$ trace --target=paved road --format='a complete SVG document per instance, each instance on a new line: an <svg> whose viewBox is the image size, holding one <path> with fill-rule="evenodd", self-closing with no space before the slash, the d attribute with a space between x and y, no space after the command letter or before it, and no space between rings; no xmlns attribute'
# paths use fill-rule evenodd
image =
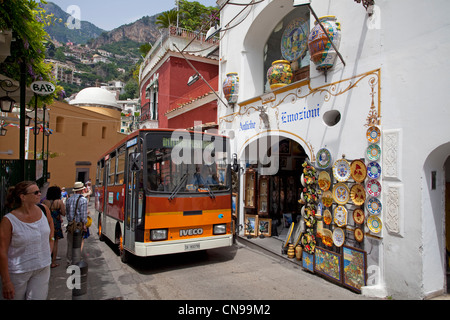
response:
<svg viewBox="0 0 450 320"><path fill-rule="evenodd" d="M307 272L295 264L261 249L254 249L238 241L233 247L205 251L145 258L135 258L128 264L122 264L112 243L98 241L95 222L91 228L91 236L86 240L83 256L89 267L88 282L88 299L93 300L122 299L129 300L217 300L242 299L246 300L327 299L368 299ZM63 239L59 245L61 259L59 267L52 269L52 274L49 293L49 300L72 300L72 292L67 287L66 282L69 276L66 272L65 255L67 243ZM93 221L97 221L95 216Z"/></svg>

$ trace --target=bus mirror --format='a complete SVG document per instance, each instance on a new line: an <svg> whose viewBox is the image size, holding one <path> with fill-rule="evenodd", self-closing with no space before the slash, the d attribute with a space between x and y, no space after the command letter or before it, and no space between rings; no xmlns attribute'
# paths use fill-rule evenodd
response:
<svg viewBox="0 0 450 320"><path fill-rule="evenodd" d="M141 167L140 162L141 164L141 154L139 153L131 153L130 156L130 169L133 173L134 172L140 171Z"/></svg>

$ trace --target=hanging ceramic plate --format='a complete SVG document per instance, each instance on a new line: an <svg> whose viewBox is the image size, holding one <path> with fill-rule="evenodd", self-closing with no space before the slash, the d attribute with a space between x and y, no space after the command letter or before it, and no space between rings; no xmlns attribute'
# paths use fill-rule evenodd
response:
<svg viewBox="0 0 450 320"><path fill-rule="evenodd" d="M375 161L379 160L381 154L381 150L380 147L376 144L372 144L370 145L369 145L366 151L367 158L371 161Z"/></svg>
<svg viewBox="0 0 450 320"><path fill-rule="evenodd" d="M365 179L367 175L367 170L365 165L363 161L361 160L354 160L351 162L350 169L350 173L352 178L357 182L363 182Z"/></svg>
<svg viewBox="0 0 450 320"><path fill-rule="evenodd" d="M341 204L346 204L350 198L350 192L347 186L348 185L346 185L342 183L338 183L334 185L332 193L333 193L333 198L336 203Z"/></svg>
<svg viewBox="0 0 450 320"><path fill-rule="evenodd" d="M330 208L333 202L333 199L332 192L328 190L323 193L322 200L323 205L328 208L329 206Z"/></svg>
<svg viewBox="0 0 450 320"><path fill-rule="evenodd" d="M352 200L355 205L362 205L365 201L366 197L366 193L364 188L362 184L357 183L352 186L350 190L350 195Z"/></svg>
<svg viewBox="0 0 450 320"><path fill-rule="evenodd" d="M370 180L369 180L366 186L367 190L367 192L370 196L377 197L381 194L381 185L377 180L373 179L372 179Z"/></svg>
<svg viewBox="0 0 450 320"><path fill-rule="evenodd" d="M292 234L294 226L294 223L292 222L287 235L285 242L283 246L283 247L287 247L289 243L290 238Z"/></svg>
<svg viewBox="0 0 450 320"><path fill-rule="evenodd" d="M308 43L309 26L309 22L299 17L291 21L287 26L283 33L281 40L281 52L285 60L292 61L292 62L302 57L307 49Z"/></svg>
<svg viewBox="0 0 450 320"><path fill-rule="evenodd" d="M344 206L340 205L336 207L334 211L334 222L339 226L337 227L342 227L346 225L347 223L347 210Z"/></svg>
<svg viewBox="0 0 450 320"><path fill-rule="evenodd" d="M378 233L380 232L382 228L382 224L381 220L376 216L372 215L368 217L367 221L367 225L370 231L374 233Z"/></svg>
<svg viewBox="0 0 450 320"><path fill-rule="evenodd" d="M330 224L332 221L332 216L331 212L327 209L326 209L323 214L323 220L325 224L330 225Z"/></svg>
<svg viewBox="0 0 450 320"><path fill-rule="evenodd" d="M323 148L319 150L316 156L316 163L317 167L321 169L325 169L329 168L332 162L332 159L331 154L329 150L325 148Z"/></svg>
<svg viewBox="0 0 450 320"><path fill-rule="evenodd" d="M362 242L364 239L364 233L361 228L355 228L354 232L355 240L359 242Z"/></svg>
<svg viewBox="0 0 450 320"><path fill-rule="evenodd" d="M380 177L381 173L381 169L380 165L376 162L370 162L367 168L367 174L370 178L374 179L378 179Z"/></svg>
<svg viewBox="0 0 450 320"><path fill-rule="evenodd" d="M370 143L377 143L380 139L381 134L379 128L375 126L370 126L372 127L369 127L366 134L367 138Z"/></svg>
<svg viewBox="0 0 450 320"><path fill-rule="evenodd" d="M350 176L350 165L348 161L344 159L339 159L334 163L333 168L333 175L335 179L339 182L344 182L348 180Z"/></svg>
<svg viewBox="0 0 450 320"><path fill-rule="evenodd" d="M294 248L297 246L300 241L300 240L302 233L302 224L298 223L297 226L296 231L295 231L293 240Z"/></svg>
<svg viewBox="0 0 450 320"><path fill-rule="evenodd" d="M333 243L333 234L331 230L324 228L323 230L322 243L327 246L330 247L332 247Z"/></svg>
<svg viewBox="0 0 450 320"><path fill-rule="evenodd" d="M331 178L328 172L326 171L321 171L318 177L318 185L321 190L325 191L329 190L331 183Z"/></svg>
<svg viewBox="0 0 450 320"><path fill-rule="evenodd" d="M363 224L365 219L364 212L361 208L358 208L353 211L353 219L355 223L359 224Z"/></svg>
<svg viewBox="0 0 450 320"><path fill-rule="evenodd" d="M344 244L345 239L345 235L343 230L340 228L336 228L333 232L333 244L334 242L335 246L340 247Z"/></svg>
<svg viewBox="0 0 450 320"><path fill-rule="evenodd" d="M381 213L382 207L381 202L376 198L371 198L367 203L367 209L370 214L377 215Z"/></svg>

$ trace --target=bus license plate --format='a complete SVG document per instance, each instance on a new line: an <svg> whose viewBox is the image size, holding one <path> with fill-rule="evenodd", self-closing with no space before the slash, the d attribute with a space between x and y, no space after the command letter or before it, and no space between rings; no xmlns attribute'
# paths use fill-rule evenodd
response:
<svg viewBox="0 0 450 320"><path fill-rule="evenodd" d="M195 250L199 250L200 248L200 243L192 243L190 244L185 244L185 251Z"/></svg>

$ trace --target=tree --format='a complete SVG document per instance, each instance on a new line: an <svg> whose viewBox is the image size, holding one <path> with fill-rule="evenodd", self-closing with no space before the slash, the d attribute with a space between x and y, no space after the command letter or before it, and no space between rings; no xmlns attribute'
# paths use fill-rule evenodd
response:
<svg viewBox="0 0 450 320"><path fill-rule="evenodd" d="M9 77L15 80L20 80L20 67L22 63L25 64L27 73L26 80L27 87L34 81L41 80L55 82L51 74L51 66L44 63L46 47L48 43L49 37L47 33L44 29L45 26L52 24L56 21L53 15L47 15L45 11L42 7L45 1L25 0L10 0L6 1L1 1L0 10L0 30L13 30L13 37L17 39L11 43L11 54L4 62L0 64L0 73ZM43 98L38 101L50 104L54 98L58 97L56 92Z"/></svg>
<svg viewBox="0 0 450 320"><path fill-rule="evenodd" d="M159 25L159 29L165 28L169 28L169 26L176 25L177 19L177 15L178 15L177 11L172 9L172 10L161 13L157 18L155 23L158 25Z"/></svg>
<svg viewBox="0 0 450 320"><path fill-rule="evenodd" d="M218 19L218 9L213 7L207 7L203 5L196 1L190 2L186 0L180 0L179 4L180 14L180 27L193 31L203 31L208 30L213 19L215 24L217 22L216 18Z"/></svg>

